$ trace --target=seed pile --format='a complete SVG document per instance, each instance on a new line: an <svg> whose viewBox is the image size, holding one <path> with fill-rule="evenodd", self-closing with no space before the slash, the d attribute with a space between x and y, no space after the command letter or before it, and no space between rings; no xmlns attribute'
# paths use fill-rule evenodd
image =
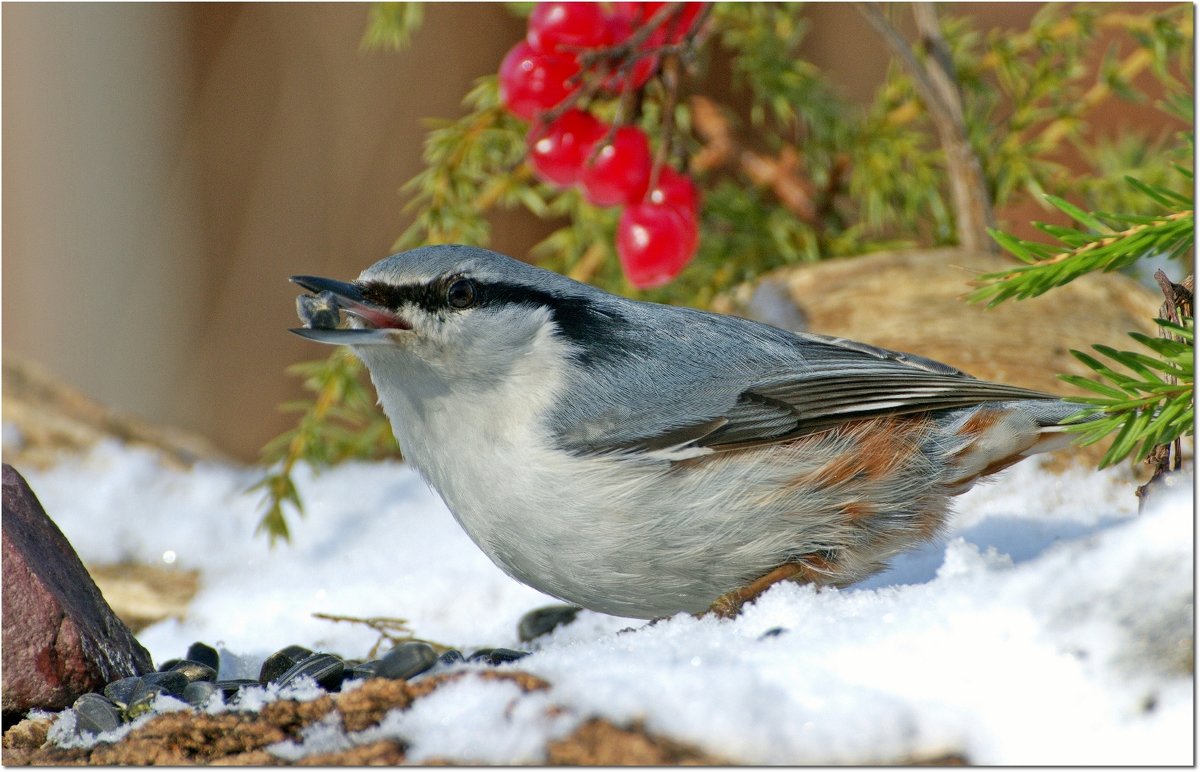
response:
<svg viewBox="0 0 1200 772"><path fill-rule="evenodd" d="M344 658L332 653L316 652L299 645L291 645L273 653L263 661L258 679L219 679L220 659L216 649L202 642L191 644L184 658L165 661L156 672L119 679L105 686L101 693L89 693L81 696L71 705L76 715L75 734L97 734L113 730L151 711L153 702L161 695L167 695L198 709L207 709L217 704L238 708L245 688L273 686L284 687L309 679L324 692L340 692L347 682L374 679L407 680L426 673L446 671L475 664L494 666L516 661L530 653L506 648L484 648L467 655L456 649L448 649L440 654L428 643L414 641L399 644L381 658L367 661Z"/></svg>

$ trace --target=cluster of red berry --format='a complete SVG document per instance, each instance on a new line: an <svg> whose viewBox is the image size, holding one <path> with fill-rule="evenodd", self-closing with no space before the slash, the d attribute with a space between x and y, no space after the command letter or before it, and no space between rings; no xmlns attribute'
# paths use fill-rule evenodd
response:
<svg viewBox="0 0 1200 772"><path fill-rule="evenodd" d="M653 157L647 135L638 127L626 125L614 129L585 110L572 107L546 123L541 116L581 90L585 53L625 45L641 26L648 23L665 3L538 2L529 18L527 36L505 56L499 71L501 98L508 111L532 123L527 138L530 163L538 177L547 183L563 187L578 185L589 202L598 206L624 206L617 229L617 251L624 272L634 287L645 288L663 285L675 277L692 258L698 242L699 195L691 179L669 167L660 167L652 186ZM626 67L606 65L600 89L613 94L642 87L656 72L659 62L655 49L682 42L702 8L702 3L685 3L679 12L669 15L628 54Z"/></svg>

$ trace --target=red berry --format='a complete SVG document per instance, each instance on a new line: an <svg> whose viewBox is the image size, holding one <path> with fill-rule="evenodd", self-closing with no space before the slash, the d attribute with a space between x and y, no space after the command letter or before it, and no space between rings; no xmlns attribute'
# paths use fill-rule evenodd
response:
<svg viewBox="0 0 1200 772"><path fill-rule="evenodd" d="M642 13L642 2L611 2L610 6L613 14L625 17L632 22L639 22L643 20Z"/></svg>
<svg viewBox="0 0 1200 772"><path fill-rule="evenodd" d="M597 206L610 206L620 204L632 204L641 201L648 185L652 159L648 139L641 129L630 126L623 126L616 131L612 142L601 148L593 163L585 166L579 180L588 201Z"/></svg>
<svg viewBox="0 0 1200 772"><path fill-rule="evenodd" d="M536 113L554 107L580 87L567 81L580 71L575 57L561 54L547 54L535 52L524 40L510 50L501 64L499 72L500 92L501 99L510 112L526 120L532 120Z"/></svg>
<svg viewBox="0 0 1200 772"><path fill-rule="evenodd" d="M685 2L681 10L673 15L669 15L660 28L665 31L665 42L669 44L680 43L692 29L693 23L703 9L705 4L701 2ZM641 22L649 21L666 2L647 2L640 4Z"/></svg>
<svg viewBox="0 0 1200 772"><path fill-rule="evenodd" d="M539 179L565 187L577 181L584 164L595 143L604 136L606 129L602 123L589 113L578 109L571 109L545 127L535 123L528 136L529 159Z"/></svg>
<svg viewBox="0 0 1200 772"><path fill-rule="evenodd" d="M673 206L658 206L651 204L638 204L626 208L622 213L618 223L616 243L618 255L623 271L632 285L644 289L664 285L679 274L694 254L698 240L697 221L683 210Z"/></svg>
<svg viewBox="0 0 1200 772"><path fill-rule="evenodd" d="M698 216L700 200L698 192L690 177L675 171L672 167L665 166L660 169L657 184L647 192L645 199L647 203L661 206L666 205L675 206L691 213L693 217Z"/></svg>
<svg viewBox="0 0 1200 772"><path fill-rule="evenodd" d="M598 2L539 2L535 6L528 20L527 42L536 50L544 53L559 52L574 55L579 48L593 48L605 44L605 12Z"/></svg>
<svg viewBox="0 0 1200 772"><path fill-rule="evenodd" d="M636 60L626 77L622 78L615 73L605 80L604 89L610 92L619 93L627 87L631 89L641 88L651 77L658 66L658 55L631 54ZM607 18L607 37L605 45L618 45L628 39L632 34L635 22L626 15L617 13ZM642 46L643 49L654 44L659 34L657 30Z"/></svg>

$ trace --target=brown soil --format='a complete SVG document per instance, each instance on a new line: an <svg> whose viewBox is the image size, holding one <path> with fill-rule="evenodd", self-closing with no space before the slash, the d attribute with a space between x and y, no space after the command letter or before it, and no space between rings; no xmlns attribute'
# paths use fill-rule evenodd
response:
<svg viewBox="0 0 1200 772"><path fill-rule="evenodd" d="M89 749L62 749L45 746L50 719L25 719L3 735L3 764L8 765L210 765L271 766L288 764L265 750L267 746L287 739L298 740L302 729L336 711L347 731L359 731L377 725L391 709L406 709L415 701L446 684L467 677L468 673L451 673L412 683L375 679L348 693L324 696L310 702L280 701L269 704L258 714L228 713L214 716L182 711L155 717L118 742ZM685 744L652 735L639 726L621 727L600 719L588 720L568 737L548 744L547 763L558 765L613 765L728 764ZM298 765L391 765L405 763L404 744L394 740L381 740L339 752L316 755L301 760ZM526 672L484 671L475 675L486 680L510 680L526 692L548 689L548 682ZM440 759L429 764L461 765L472 760Z"/></svg>

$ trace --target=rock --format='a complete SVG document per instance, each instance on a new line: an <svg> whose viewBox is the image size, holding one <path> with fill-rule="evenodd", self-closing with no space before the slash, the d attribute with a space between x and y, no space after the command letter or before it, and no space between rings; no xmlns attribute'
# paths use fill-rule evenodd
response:
<svg viewBox="0 0 1200 772"><path fill-rule="evenodd" d="M13 443L6 431L3 452L6 460L41 468L52 465L62 453L84 451L107 437L151 449L168 463L181 468L188 468L198 460L226 461L230 458L206 438L174 428L158 426L132 415L126 415L102 405L63 383L43 367L6 350L3 358L2 381L4 396L4 421L16 429Z"/></svg>
<svg viewBox="0 0 1200 772"><path fill-rule="evenodd" d="M3 465L3 668L4 672L2 701L5 723L35 707L50 710L66 708L81 695L99 691L114 680L153 671L150 655L113 613L65 537L47 515L21 475L8 464Z"/></svg>
<svg viewBox="0 0 1200 772"><path fill-rule="evenodd" d="M118 616L135 634L152 624L169 618L184 619L189 603L199 589L199 571L123 562L114 564L89 564L88 570L107 602Z"/></svg>

